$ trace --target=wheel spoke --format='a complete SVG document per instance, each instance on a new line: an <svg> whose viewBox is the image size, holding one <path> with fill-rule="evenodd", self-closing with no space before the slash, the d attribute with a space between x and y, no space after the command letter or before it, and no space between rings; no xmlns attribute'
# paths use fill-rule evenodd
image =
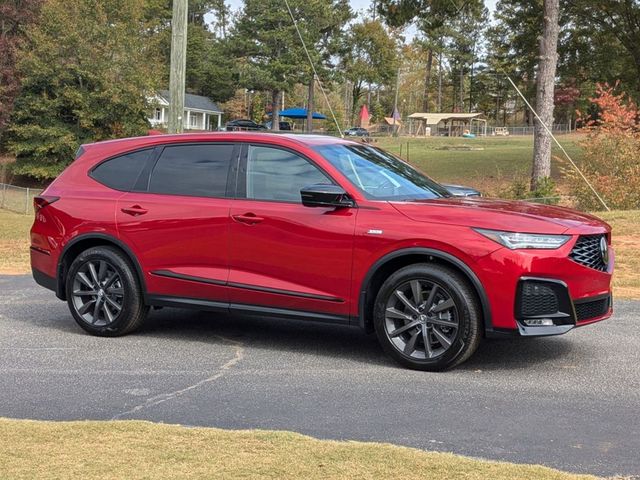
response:
<svg viewBox="0 0 640 480"><path fill-rule="evenodd" d="M111 298L107 296L106 298L106 302L119 312L120 311L122 307L116 302Z"/></svg>
<svg viewBox="0 0 640 480"><path fill-rule="evenodd" d="M428 330L426 325L423 325L421 329L422 331L422 336L425 348L425 354L427 358L431 358L433 356L433 352L431 346L431 345L428 334Z"/></svg>
<svg viewBox="0 0 640 480"><path fill-rule="evenodd" d="M395 294L398 299L412 312L416 314L420 314L420 313L417 307L406 297L402 291L398 290L396 290Z"/></svg>
<svg viewBox="0 0 640 480"><path fill-rule="evenodd" d="M452 345L452 341L448 338L441 332L437 329L439 328L434 327L432 330L434 334L443 345L442 346L446 348L447 348Z"/></svg>
<svg viewBox="0 0 640 480"><path fill-rule="evenodd" d="M427 318L427 323L452 328L457 328L458 324L455 322L450 321L431 317L432 318Z"/></svg>
<svg viewBox="0 0 640 480"><path fill-rule="evenodd" d="M428 310L433 306L436 294L439 287L437 287L439 286L434 284L425 303L427 310Z"/></svg>
<svg viewBox="0 0 640 480"><path fill-rule="evenodd" d="M95 303L93 314L92 323L95 324L98 319L101 308L103 303L101 299L97 299Z"/></svg>
<svg viewBox="0 0 640 480"><path fill-rule="evenodd" d="M81 306L78 310L79 315L83 315L87 313L93 304L95 304L96 300L95 299L91 299L86 303Z"/></svg>
<svg viewBox="0 0 640 480"><path fill-rule="evenodd" d="M105 282L103 287L104 289L108 289L118 277L118 275L115 271Z"/></svg>
<svg viewBox="0 0 640 480"><path fill-rule="evenodd" d="M74 292L73 290L73 295L78 297L87 296L96 296L97 294L97 292L93 290L75 290Z"/></svg>
<svg viewBox="0 0 640 480"><path fill-rule="evenodd" d="M390 337L395 337L411 329L420 324L420 320L415 320L397 329L390 333L389 334Z"/></svg>
<svg viewBox="0 0 640 480"><path fill-rule="evenodd" d="M84 272L79 272L78 271L77 276L81 282L85 284L88 288L94 289L95 285L91 282Z"/></svg>
<svg viewBox="0 0 640 480"><path fill-rule="evenodd" d="M107 270L107 263L103 261L99 261L98 278L100 282L104 282L106 276Z"/></svg>
<svg viewBox="0 0 640 480"><path fill-rule="evenodd" d="M108 307L108 303L106 302L104 302L102 306L102 310L105 315L105 317L109 323L113 322L114 318L115 318L111 312Z"/></svg>
<svg viewBox="0 0 640 480"><path fill-rule="evenodd" d="M109 288L111 289L107 289L106 293L110 295L122 296L124 293L124 289L122 288Z"/></svg>
<svg viewBox="0 0 640 480"><path fill-rule="evenodd" d="M449 299L445 301L434 306L430 311L432 313L439 313L452 308L455 306L453 299L449 298Z"/></svg>
<svg viewBox="0 0 640 480"><path fill-rule="evenodd" d="M390 318L412 321L413 319L411 316L392 307L390 307L386 309L386 316Z"/></svg>
<svg viewBox="0 0 640 480"><path fill-rule="evenodd" d="M420 333L419 331L416 331L405 345L404 352L407 355L411 355L412 352L415 351L415 347L418 337Z"/></svg>
<svg viewBox="0 0 640 480"><path fill-rule="evenodd" d="M94 283L94 285L99 286L99 280L97 272L95 266L92 262L89 262L88 265L92 280Z"/></svg>
<svg viewBox="0 0 640 480"><path fill-rule="evenodd" d="M414 280L410 282L410 283L413 296L413 301L416 306L420 306L422 302L422 288L421 284L419 280Z"/></svg>

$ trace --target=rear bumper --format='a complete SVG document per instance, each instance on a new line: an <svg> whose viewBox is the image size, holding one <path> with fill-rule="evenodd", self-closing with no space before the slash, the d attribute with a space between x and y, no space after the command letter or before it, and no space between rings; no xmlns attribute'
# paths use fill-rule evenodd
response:
<svg viewBox="0 0 640 480"><path fill-rule="evenodd" d="M32 268L32 273L33 277L37 284L55 292L57 291L57 283L55 278L50 276L43 272L35 268Z"/></svg>

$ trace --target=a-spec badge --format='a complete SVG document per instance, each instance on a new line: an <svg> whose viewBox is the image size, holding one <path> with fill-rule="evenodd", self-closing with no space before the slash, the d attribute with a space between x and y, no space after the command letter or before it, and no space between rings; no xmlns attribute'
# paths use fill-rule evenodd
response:
<svg viewBox="0 0 640 480"><path fill-rule="evenodd" d="M383 230L377 229L371 229L367 231L367 234L374 235L381 235L383 234Z"/></svg>

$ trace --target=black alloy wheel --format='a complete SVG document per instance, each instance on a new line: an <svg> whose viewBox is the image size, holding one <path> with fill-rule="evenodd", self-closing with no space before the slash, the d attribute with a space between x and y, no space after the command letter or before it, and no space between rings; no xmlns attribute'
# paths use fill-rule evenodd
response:
<svg viewBox="0 0 640 480"><path fill-rule="evenodd" d="M390 276L381 287L377 297L374 312L374 325L379 341L387 353L400 363L410 368L422 370L440 370L454 366L466 360L475 350L479 344L481 319L477 298L466 280L457 272L447 267L434 264L415 264L401 269Z"/></svg>
<svg viewBox="0 0 640 480"><path fill-rule="evenodd" d="M66 285L67 301L71 312L78 325L91 334L102 336L117 336L127 334L140 327L146 318L149 308L144 304L141 285L130 262L122 252L116 248L107 246L92 247L81 253L72 263L67 273Z"/></svg>

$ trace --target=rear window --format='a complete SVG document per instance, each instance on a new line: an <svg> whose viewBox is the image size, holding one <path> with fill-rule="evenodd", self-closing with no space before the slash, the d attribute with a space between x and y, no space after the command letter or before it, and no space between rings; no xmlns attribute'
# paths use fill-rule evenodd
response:
<svg viewBox="0 0 640 480"><path fill-rule="evenodd" d="M227 179L232 160L234 145L230 144L206 144L202 145L182 145L165 147L155 166L150 179L149 188L150 193L213 197L225 197L226 191Z"/></svg>
<svg viewBox="0 0 640 480"><path fill-rule="evenodd" d="M134 186L147 161L152 150L147 149L129 153L124 155L113 158L100 164L91 172L90 176L99 182L113 189L125 191L130 191Z"/></svg>

